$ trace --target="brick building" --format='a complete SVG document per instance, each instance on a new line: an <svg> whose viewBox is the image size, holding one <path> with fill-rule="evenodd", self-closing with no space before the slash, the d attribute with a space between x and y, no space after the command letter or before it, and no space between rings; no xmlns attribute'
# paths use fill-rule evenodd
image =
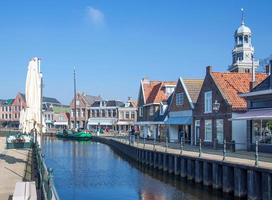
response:
<svg viewBox="0 0 272 200"><path fill-rule="evenodd" d="M167 134L168 131L165 122L167 118L168 106L171 100L172 94L174 90L176 85L176 81L153 81L146 79L142 79L140 84L140 88L138 96L138 107L137 120L137 124L140 128L140 136L147 138L164 138Z"/></svg>
<svg viewBox="0 0 272 200"><path fill-rule="evenodd" d="M169 138L170 142L180 142L182 136L184 143L193 143L192 136L193 132L192 127L193 110L203 83L203 80L193 79L185 79L179 78L169 107L168 119L167 119L166 123L169 129Z"/></svg>
<svg viewBox="0 0 272 200"><path fill-rule="evenodd" d="M235 147L245 149L246 147L246 121L233 121L229 120L238 114L246 111L247 107L246 101L238 95L241 93L249 92L252 79L252 73L230 72L212 72L212 68L210 66L206 68L206 75L193 112L194 124L194 140L197 141L200 139L207 145L211 145L215 146L222 144L224 139L229 143L233 140L237 143L240 143ZM258 84L264 80L267 76L267 74L261 73L256 73L256 84Z"/></svg>
<svg viewBox="0 0 272 200"><path fill-rule="evenodd" d="M84 93L77 93L76 98L76 113L75 110L74 103L75 99L74 98L70 104L70 118L71 116L70 127L73 128L74 128L75 118L76 115L76 127L79 128L87 128L88 119L90 118L91 114L90 108L95 101L99 101L103 99L99 96L94 96L88 95Z"/></svg>
<svg viewBox="0 0 272 200"><path fill-rule="evenodd" d="M25 98L24 94L20 93L18 93L14 99L12 99L2 100L0 103L0 122L2 127L17 128L19 127L20 113L21 110L25 108L26 104L25 102Z"/></svg>

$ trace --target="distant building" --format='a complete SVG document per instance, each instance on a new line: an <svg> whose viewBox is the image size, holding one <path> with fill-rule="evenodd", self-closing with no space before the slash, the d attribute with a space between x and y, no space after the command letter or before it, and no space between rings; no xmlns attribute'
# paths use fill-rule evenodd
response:
<svg viewBox="0 0 272 200"><path fill-rule="evenodd" d="M76 96L76 100L74 98L70 104L70 127L73 128L74 128L75 122L75 115L76 117L76 128L83 128L87 129L88 127L87 128L88 119L90 118L91 114L91 110L90 110L92 105L95 101L99 101L103 99L99 96L94 96L88 95L84 93L78 93ZM74 101L76 101L76 112L75 111Z"/></svg>
<svg viewBox="0 0 272 200"><path fill-rule="evenodd" d="M53 109L53 113L54 128L58 130L59 129L67 129L69 128L70 120L70 107L68 106L55 106Z"/></svg>
<svg viewBox="0 0 272 200"><path fill-rule="evenodd" d="M124 105L124 106L118 108L118 116L117 127L117 131L122 132L127 132L131 130L131 129L135 124L137 120L137 102L129 98L127 102Z"/></svg>
<svg viewBox="0 0 272 200"><path fill-rule="evenodd" d="M1 125L2 127L17 128L19 127L20 113L21 110L25 108L26 104L25 101L25 97L22 93L18 93L15 98L16 99L12 99L2 100L0 103L0 119Z"/></svg>
<svg viewBox="0 0 272 200"><path fill-rule="evenodd" d="M98 100L100 101L96 101L91 105L90 110L90 116L88 120L88 129L93 130L101 129L108 130L117 130L118 114L118 110L120 107L124 107L125 105L123 102L115 100L107 100L109 101L102 100Z"/></svg>
<svg viewBox="0 0 272 200"><path fill-rule="evenodd" d="M0 102L0 122L2 127L15 128L19 128L20 116L20 111L26 107L26 102L25 95L21 93L18 93L14 99L2 100ZM53 128L53 107L61 104L57 99L49 97L43 97L43 101L42 106L43 104L42 112L43 110L43 116L45 120L47 129Z"/></svg>
<svg viewBox="0 0 272 200"><path fill-rule="evenodd" d="M152 81L147 79L143 79L140 84L140 88L138 98L138 107L137 124L140 128L140 136L146 138L154 139L161 138L161 139L166 137L168 130L165 122L167 119L168 110L168 106L171 102L172 94L174 91L176 85L176 81Z"/></svg>

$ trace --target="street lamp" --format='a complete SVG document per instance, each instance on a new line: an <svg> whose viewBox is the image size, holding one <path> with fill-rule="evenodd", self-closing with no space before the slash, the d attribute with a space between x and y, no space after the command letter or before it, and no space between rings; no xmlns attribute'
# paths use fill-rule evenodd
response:
<svg viewBox="0 0 272 200"><path fill-rule="evenodd" d="M215 102L213 104L213 110L216 112L218 112L220 108L220 104L216 99Z"/></svg>

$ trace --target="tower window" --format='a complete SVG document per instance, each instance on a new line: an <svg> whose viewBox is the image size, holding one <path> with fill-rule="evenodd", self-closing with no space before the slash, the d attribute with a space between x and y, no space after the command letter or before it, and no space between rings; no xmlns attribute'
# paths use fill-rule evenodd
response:
<svg viewBox="0 0 272 200"><path fill-rule="evenodd" d="M242 44L243 42L243 37L241 36L239 36L239 39L238 44Z"/></svg>
<svg viewBox="0 0 272 200"><path fill-rule="evenodd" d="M244 36L244 42L247 43L248 43L248 36L246 36L248 35Z"/></svg>

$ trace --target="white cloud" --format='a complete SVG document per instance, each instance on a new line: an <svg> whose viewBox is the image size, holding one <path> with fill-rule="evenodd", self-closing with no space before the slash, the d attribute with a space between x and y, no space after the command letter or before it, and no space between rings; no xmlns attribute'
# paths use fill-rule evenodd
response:
<svg viewBox="0 0 272 200"><path fill-rule="evenodd" d="M87 13L88 17L92 24L97 25L103 25L104 23L105 18L103 12L98 9L91 7L87 7Z"/></svg>

